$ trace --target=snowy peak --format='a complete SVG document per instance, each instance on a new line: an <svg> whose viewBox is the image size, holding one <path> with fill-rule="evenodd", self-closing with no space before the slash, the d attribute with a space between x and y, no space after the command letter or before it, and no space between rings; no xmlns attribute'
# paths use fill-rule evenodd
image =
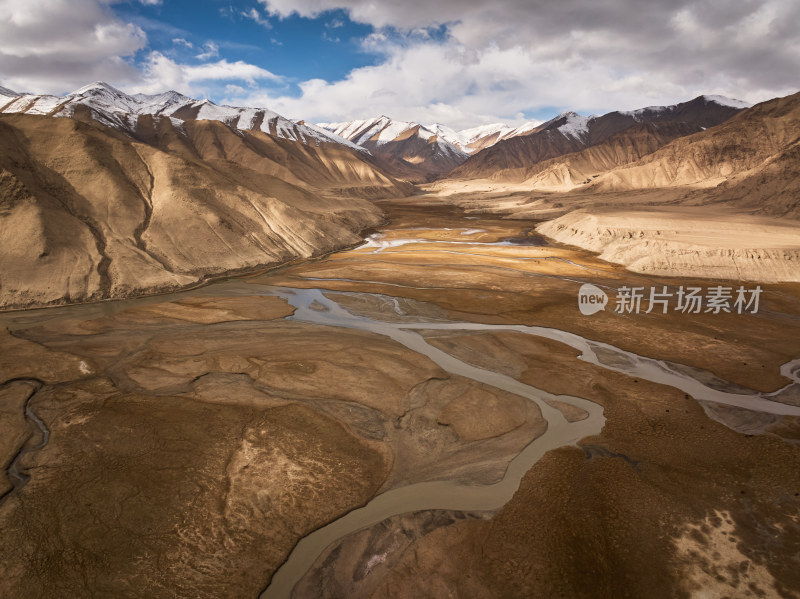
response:
<svg viewBox="0 0 800 599"><path fill-rule="evenodd" d="M518 176L520 172L528 174L536 165L604 143L608 140L625 145L625 156L634 144L645 144L640 147L656 147L678 136L690 135L720 124L746 107L747 103L718 96L700 96L689 101L670 106L652 106L631 111L615 111L599 116L584 116L572 111L564 112L542 124L514 137L506 137L474 154L450 175L457 178L478 178L500 176Z"/></svg>
<svg viewBox="0 0 800 599"><path fill-rule="evenodd" d="M502 123L497 123L479 126L458 131L440 124L428 125L427 129L435 132L441 137L468 154L474 153L503 139L526 134L536 128L541 123L537 122L528 122L518 127L510 127Z"/></svg>
<svg viewBox="0 0 800 599"><path fill-rule="evenodd" d="M527 134L539 127L541 123L537 121L531 121L517 127L511 127L502 123L496 123L474 127L458 131L440 124L429 125L425 128L436 133L441 137L468 154L472 154L501 140Z"/></svg>
<svg viewBox="0 0 800 599"><path fill-rule="evenodd" d="M462 130L458 132L465 140L468 145L483 138L494 135L507 133L513 130L512 128L503 123L494 123L492 124L482 125Z"/></svg>
<svg viewBox="0 0 800 599"><path fill-rule="evenodd" d="M99 108L106 111L137 114L139 105L136 99L130 96L108 84L103 82L95 82L66 95L65 99L73 98L77 102L89 106L89 108Z"/></svg>
<svg viewBox="0 0 800 599"><path fill-rule="evenodd" d="M399 141L414 136L427 140L436 136L436 132L413 122L397 121L383 115L377 118L338 123L319 123L318 126L334 133L359 145L363 146L369 142L380 145L395 141Z"/></svg>
<svg viewBox="0 0 800 599"><path fill-rule="evenodd" d="M435 151L459 161L466 159L467 154L434 127L426 127L418 123L402 121L396 121L383 115L372 119L360 120L337 123L318 123L319 127L363 147L373 151L379 150L390 144L402 144L407 148L415 139L417 144L429 144L435 146Z"/></svg>
<svg viewBox="0 0 800 599"><path fill-rule="evenodd" d="M178 92L172 90L159 94L152 95L140 94L136 94L131 97L144 108L149 114L159 114L174 106L186 106L196 101Z"/></svg>
<svg viewBox="0 0 800 599"><path fill-rule="evenodd" d="M496 123L474 127L458 131L448 126L437 123L425 125L413 122L397 121L383 115L377 118L335 123L318 123L320 127L350 140L359 145L375 144L380 145L415 137L441 145L443 151L455 157L472 154L501 140L521 135L525 135L535 130L541 123L537 121L528 122L518 127L511 127L502 123Z"/></svg>
<svg viewBox="0 0 800 599"><path fill-rule="evenodd" d="M588 134L590 122L596 117L586 117L570 111L563 113L539 126L536 130L541 131L557 131L564 135L577 140L584 140Z"/></svg>
<svg viewBox="0 0 800 599"><path fill-rule="evenodd" d="M723 106L742 109L751 107L753 104L748 102L719 95L704 95L700 97L707 102L712 102Z"/></svg>
<svg viewBox="0 0 800 599"><path fill-rule="evenodd" d="M135 135L140 115L149 115L157 118L167 118L181 131L186 121L207 120L219 121L237 130L261 131L270 135L310 145L322 143L333 143L346 146L363 153L364 149L352 143L318 127L292 121L267 109L220 106L208 100L195 100L175 91L152 95L142 94L129 95L104 82L94 82L62 97L49 95L23 95L12 92L7 96L11 101L2 108L2 112L35 114L59 117L74 117L78 107L87 107L93 119L107 126Z"/></svg>
<svg viewBox="0 0 800 599"><path fill-rule="evenodd" d="M502 131L499 139L506 139L529 134L540 128L542 124L537 121L530 121L514 128L510 128L506 131Z"/></svg>
<svg viewBox="0 0 800 599"><path fill-rule="evenodd" d="M468 143L465 137L461 135L461 133L451 128L441 124L435 123L436 124L426 125L424 128L432 132L440 138L443 139L463 151L468 151L464 148Z"/></svg>
<svg viewBox="0 0 800 599"><path fill-rule="evenodd" d="M100 81L96 81L81 88L67 95L70 96L93 95L100 95L107 94L113 97L118 97L130 100L131 97L107 83Z"/></svg>
<svg viewBox="0 0 800 599"><path fill-rule="evenodd" d="M468 158L468 154L451 140L454 132L439 126L424 126L419 123L394 120L384 114L376 118L337 123L320 123L319 126L356 144L367 149L378 159L381 166L393 175L417 181L429 180L448 172Z"/></svg>
<svg viewBox="0 0 800 599"><path fill-rule="evenodd" d="M629 116L640 122L650 120L661 120L673 118L677 115L693 110L698 111L706 111L715 106L717 110L723 111L732 109L736 111L751 107L753 105L747 102L718 95L703 95L686 102L672 105L662 105L650 106L630 111L619 111L618 114Z"/></svg>

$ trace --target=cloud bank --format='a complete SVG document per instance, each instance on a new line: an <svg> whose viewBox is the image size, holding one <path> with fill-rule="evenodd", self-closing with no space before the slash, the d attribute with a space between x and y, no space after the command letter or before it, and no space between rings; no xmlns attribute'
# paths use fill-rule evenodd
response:
<svg viewBox="0 0 800 599"><path fill-rule="evenodd" d="M0 83L10 89L23 92L64 94L95 80L107 81L130 91L157 93L172 89L195 95L205 95L210 83L239 82L252 89L265 81L282 81L281 77L260 66L220 58L220 47L211 40L203 44L194 63L182 62L162 52L149 50L146 32L136 24L124 22L114 14L112 0L0 0L0 13L8 17L0 21ZM176 48L192 50L195 45L180 36L171 40ZM141 0L142 4L159 4L159 0ZM140 60L134 61L138 53Z"/></svg>
<svg viewBox="0 0 800 599"><path fill-rule="evenodd" d="M299 93L277 93L273 83L292 80L292 73L273 73L268 66L226 60L222 43L197 44L192 61L181 61L167 52L150 50L144 30L115 16L112 0L0 0L0 10L9 17L0 22L0 83L13 89L55 92L69 91L95 79L107 80L133 91L163 91L170 88L196 96L214 83L229 103L268 107L290 117L321 121L346 120L384 114L397 118L465 127L500 120L515 124L533 115L543 117L567 108L587 113L682 101L703 93L722 94L755 102L797 91L800 69L800 4L793 0L592 0L493 0L443 0L437 3L421 0L253 0L239 9L242 15L271 16L274 29L280 28L280 19L295 15L310 18L328 18L328 10L344 10L352 20L373 26L374 32L361 42L363 51L379 57L376 66L356 68L341 80L314 79L295 82ZM175 45L186 51L186 40L176 36Z"/></svg>
<svg viewBox="0 0 800 599"><path fill-rule="evenodd" d="M800 70L800 3L784 0L679 0L668 3L658 0L562 0L558 3L545 0L448 0L432 3L422 0L261 0L265 9L278 18L296 14L312 18L335 8L346 9L353 20L373 25L379 33L364 43L378 46L387 56L382 65L354 70L342 82L306 81L299 99L253 93L252 100L269 102L288 113L343 119L366 114L388 113L403 118L438 120L459 126L529 113L545 107L573 109L586 112L636 108L650 104L682 101L706 92L757 101L797 91ZM446 39L434 42L413 35L415 31L444 26ZM401 37L381 34L388 27L401 31Z"/></svg>

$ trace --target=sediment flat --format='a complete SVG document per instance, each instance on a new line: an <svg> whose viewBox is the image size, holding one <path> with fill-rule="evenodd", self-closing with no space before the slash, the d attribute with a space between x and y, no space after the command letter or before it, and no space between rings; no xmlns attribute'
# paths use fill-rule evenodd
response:
<svg viewBox="0 0 800 599"><path fill-rule="evenodd" d="M648 210L627 210L601 209L574 211L538 226L537 231L559 242L580 247L597 253L601 259L624 266L633 272L672 277L690 276L700 278L761 282L800 282L800 227L796 222L720 210L711 211L707 208L691 207L668 208L661 207Z"/></svg>

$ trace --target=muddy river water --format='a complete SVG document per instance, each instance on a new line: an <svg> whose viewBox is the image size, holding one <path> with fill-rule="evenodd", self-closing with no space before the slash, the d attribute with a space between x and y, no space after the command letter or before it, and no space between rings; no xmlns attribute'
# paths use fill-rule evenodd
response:
<svg viewBox="0 0 800 599"><path fill-rule="evenodd" d="M389 323L351 314L326 296L321 289L300 289L274 288L267 291L287 299L297 310L291 318L318 324L361 329L387 336L415 351L425 355L445 370L527 398L536 403L548 424L547 432L532 442L510 464L502 481L493 485L467 486L443 481L411 485L381 494L366 506L352 512L301 540L286 562L274 576L271 584L262 595L262 599L289 597L293 587L327 546L351 533L401 513L433 509L443 509L467 511L494 510L506 503L518 488L522 476L549 450L576 442L582 438L599 432L604 422L602 410L597 404L577 397L557 396L524 384L508 376L474 367L428 344L415 330L485 331L511 331L543 337L564 343L580 351L583 360L639 378L673 386L693 395L697 399L776 414L800 416L800 407L781 404L755 393L735 393L712 388L688 375L675 371L665 362L644 357L564 331L539 327L445 322ZM567 422L562 413L545 403L546 399L567 402L589 412L588 419L572 423Z"/></svg>

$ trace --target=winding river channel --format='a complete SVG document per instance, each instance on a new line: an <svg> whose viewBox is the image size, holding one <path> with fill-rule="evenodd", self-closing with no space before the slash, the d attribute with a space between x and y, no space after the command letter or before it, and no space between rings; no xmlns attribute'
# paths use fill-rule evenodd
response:
<svg viewBox="0 0 800 599"><path fill-rule="evenodd" d="M323 325L358 329L387 336L416 352L423 354L445 370L527 398L536 403L547 423L547 432L532 442L510 463L502 480L493 485L469 486L447 481L419 483L388 491L376 497L365 506L355 510L305 537L298 543L286 562L276 573L260 599L276 599L290 596L294 586L311 567L326 547L348 535L392 516L416 511L439 509L467 511L497 510L511 499L525 473L549 450L575 443L584 437L599 433L605 420L601 406L584 399L570 396L556 396L518 381L508 376L469 365L428 344L417 330L477 331L512 331L546 338L566 344L581 352L580 358L596 365L654 382L672 386L690 394L697 399L774 414L800 416L800 407L778 403L768 398L777 394L737 393L713 388L661 361L637 355L604 343L589 340L572 333L550 328L516 325L491 325L462 322L442 322L390 323L352 314L328 297L322 289L272 288L266 291L286 299L296 310L291 319ZM545 400L559 400L587 410L589 418L569 424L560 411L551 407ZM794 360L782 369L786 374L795 373L798 364Z"/></svg>
<svg viewBox="0 0 800 599"><path fill-rule="evenodd" d="M28 387L27 396L24 403L24 414L26 419L37 432L22 445L9 464L6 470L8 478L13 486L0 497L0 504L12 494L18 492L30 479L30 475L23 471L21 467L21 461L25 455L39 450L46 446L49 440L50 431L47 427L31 408L31 402L43 385L42 381L36 379L22 378L13 380L1 385L0 390L13 385L24 385Z"/></svg>

